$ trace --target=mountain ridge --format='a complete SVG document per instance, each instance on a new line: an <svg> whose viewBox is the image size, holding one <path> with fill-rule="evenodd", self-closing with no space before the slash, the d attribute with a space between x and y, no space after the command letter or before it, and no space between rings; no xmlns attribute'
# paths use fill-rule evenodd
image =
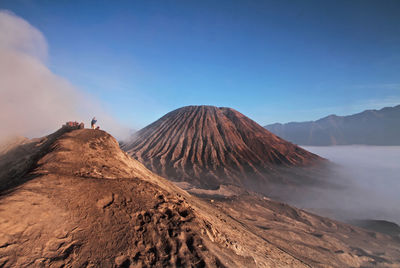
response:
<svg viewBox="0 0 400 268"><path fill-rule="evenodd" d="M251 193L217 200L199 199L153 173L121 150L116 140L104 131L87 129L73 130L62 130L45 137L23 143L27 164L17 165L22 169L17 173L11 161L6 165L0 177L0 182L12 181L7 190L0 193L0 267L9 267L191 267L327 267L363 266L377 264L388 265L398 263L399 250L398 241L392 237L372 232L324 218ZM0 164L12 154L22 152L18 149L9 151L0 157Z"/></svg>
<svg viewBox="0 0 400 268"><path fill-rule="evenodd" d="M367 145L400 145L400 105L392 107L385 107L379 110L367 110L354 114L346 116L330 115L314 121L294 122L284 123L286 124L276 123L264 126L268 130L275 134L296 144L313 146L342 145L362 144Z"/></svg>
<svg viewBox="0 0 400 268"><path fill-rule="evenodd" d="M190 197L186 192L148 170L143 165L120 150L117 141L103 130L76 130L61 129L55 133L45 137L31 141L31 146L24 148L28 160L27 165L18 165L22 170L16 172L11 166L1 174L0 182L12 181L0 196L0 267L85 266L127 267L131 264L143 267L209 266L213 267L242 266L246 263L255 268L254 257L263 263L268 261L257 252L253 257L243 256L232 246L228 249L220 243L231 240L225 234L218 232L221 228L207 220L207 213L199 217L197 206L205 206L194 199L189 205L186 200ZM292 262L290 255L282 258L283 263ZM227 254L231 257L220 261ZM7 155L15 152L8 150Z"/></svg>

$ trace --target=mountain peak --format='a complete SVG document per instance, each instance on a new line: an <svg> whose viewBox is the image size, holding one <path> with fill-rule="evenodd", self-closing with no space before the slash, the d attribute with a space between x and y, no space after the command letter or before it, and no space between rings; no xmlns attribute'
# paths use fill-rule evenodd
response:
<svg viewBox="0 0 400 268"><path fill-rule="evenodd" d="M221 184L228 183L242 186L250 182L254 177L263 181L274 180L272 174L276 171L275 167L300 167L310 165L322 159L317 156L295 145L283 140L266 130L261 126L236 110L227 107L203 106L186 106L173 111L136 133L134 140L122 147L126 151L153 171L172 180L187 181L198 186L208 188L214 188Z"/></svg>

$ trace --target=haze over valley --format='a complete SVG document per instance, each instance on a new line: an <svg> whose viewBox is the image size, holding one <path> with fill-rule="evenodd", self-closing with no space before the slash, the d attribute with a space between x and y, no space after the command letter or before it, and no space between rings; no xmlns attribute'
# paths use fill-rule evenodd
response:
<svg viewBox="0 0 400 268"><path fill-rule="evenodd" d="M400 146L370 146L354 145L352 146L304 147L304 148L323 157L332 161L335 165L335 173L337 177L331 179L337 182L341 187L335 190L321 191L314 198L318 201L313 204L309 202L305 201L305 206L312 206L315 208L325 209L327 213L337 217L349 220L357 218L360 219L379 219L393 221L400 225L400 209L398 205L400 201L399 193L400 189L399 178L400 166L398 161L400 158Z"/></svg>

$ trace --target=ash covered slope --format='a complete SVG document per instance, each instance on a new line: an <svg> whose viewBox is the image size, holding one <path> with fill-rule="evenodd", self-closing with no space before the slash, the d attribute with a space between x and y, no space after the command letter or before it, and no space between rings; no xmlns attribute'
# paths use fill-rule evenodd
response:
<svg viewBox="0 0 400 268"><path fill-rule="evenodd" d="M95 130L77 130L70 132L62 130L47 137L29 142L24 159L29 159L28 165L17 165L24 170L5 169L1 182L12 179L13 183L0 195L0 267L127 267L131 265L141 267L305 267L356 267L376 264L399 265L400 245L394 238L363 230L313 215L286 205L250 195L243 197L216 201L212 204L198 199L151 172L120 150L115 139L103 131ZM2 159L8 158L10 151Z"/></svg>
<svg viewBox="0 0 400 268"><path fill-rule="evenodd" d="M26 163L17 166L21 169L16 171L12 164L2 173L1 182L12 181L2 192L0 199L0 267L85 266L109 267L114 266L126 267L130 264L150 267L175 266L218 267L222 266L239 267L260 265L280 266L302 264L298 260L264 241L226 217L225 222L215 217L217 213L212 208L149 171L141 164L119 149L117 141L105 132L97 130L76 130L69 132L62 130L47 137L31 142L25 154ZM2 160L9 159L17 150L2 155ZM265 256L265 251L271 252L269 256Z"/></svg>
<svg viewBox="0 0 400 268"><path fill-rule="evenodd" d="M349 145L354 144L377 145L400 145L400 105L393 107L386 107L380 110L367 110L360 113L348 116L341 116L331 115L316 121L304 122L294 122L283 124L278 123L265 126L266 129L281 137L297 144L322 146L333 145Z"/></svg>
<svg viewBox="0 0 400 268"><path fill-rule="evenodd" d="M230 108L219 108L212 106L187 106L171 112L155 122L136 133L135 138L129 143L123 145L122 149L126 151L136 159L143 163L151 170L172 180L186 181L198 186L207 187L216 187L222 183L232 183L238 185L244 185L248 177L264 182L272 179L272 174L276 173L276 167L302 167L316 163L321 158L274 135L244 115Z"/></svg>

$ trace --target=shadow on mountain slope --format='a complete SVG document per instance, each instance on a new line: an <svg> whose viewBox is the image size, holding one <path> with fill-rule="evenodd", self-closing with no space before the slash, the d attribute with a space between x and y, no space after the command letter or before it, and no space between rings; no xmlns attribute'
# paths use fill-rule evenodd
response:
<svg viewBox="0 0 400 268"><path fill-rule="evenodd" d="M63 127L54 133L44 137L30 140L22 137L15 137L2 144L0 148L0 194L9 191L30 179L34 178L34 175L28 176L23 176L36 167L35 166L36 162L49 151L51 145L63 134L72 130L71 128Z"/></svg>

